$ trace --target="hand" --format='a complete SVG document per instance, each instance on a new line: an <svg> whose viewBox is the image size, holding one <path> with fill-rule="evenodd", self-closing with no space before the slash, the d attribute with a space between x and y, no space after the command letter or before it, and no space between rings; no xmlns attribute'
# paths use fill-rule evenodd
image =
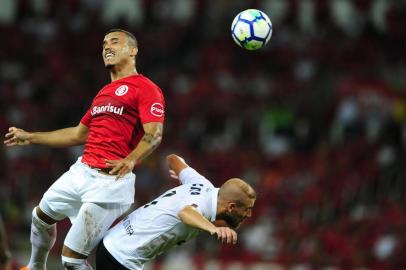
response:
<svg viewBox="0 0 406 270"><path fill-rule="evenodd" d="M170 177L171 178L175 180L180 184L182 184L182 183L179 178L179 176L175 171L170 169L169 171Z"/></svg>
<svg viewBox="0 0 406 270"><path fill-rule="evenodd" d="M23 130L15 127L10 127L8 131L9 131L5 136L6 140L4 140L4 144L7 146L24 145L28 145L31 143L29 139L31 134L30 133Z"/></svg>
<svg viewBox="0 0 406 270"><path fill-rule="evenodd" d="M111 175L113 175L117 173L117 175L116 179L118 179L121 177L122 177L133 170L136 164L136 162L135 161L124 158L125 159L113 160L105 160L106 164L107 167L112 168L109 173Z"/></svg>
<svg viewBox="0 0 406 270"><path fill-rule="evenodd" d="M215 231L214 231L210 234L214 235L215 234L217 235L217 239L223 243L231 244L236 244L237 242L237 233L232 229L228 227L216 227Z"/></svg>

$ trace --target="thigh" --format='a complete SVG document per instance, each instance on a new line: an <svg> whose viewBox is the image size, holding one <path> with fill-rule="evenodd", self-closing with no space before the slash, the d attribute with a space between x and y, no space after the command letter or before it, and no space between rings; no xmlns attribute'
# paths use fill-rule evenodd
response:
<svg viewBox="0 0 406 270"><path fill-rule="evenodd" d="M98 246L97 248L96 257L96 269L99 270L129 270L123 266L108 252L103 243L103 241L101 241Z"/></svg>
<svg viewBox="0 0 406 270"><path fill-rule="evenodd" d="M53 184L44 194L39 204L40 209L48 216L55 220L61 220L67 217L74 218L77 214L82 204L80 197L77 193L73 180L78 177L77 173L76 173L71 169L65 173L57 180Z"/></svg>
<svg viewBox="0 0 406 270"><path fill-rule="evenodd" d="M65 239L64 245L74 251L83 255L88 256L92 250L93 250L103 237L113 222L128 209L130 205L110 204L87 203L83 203Z"/></svg>

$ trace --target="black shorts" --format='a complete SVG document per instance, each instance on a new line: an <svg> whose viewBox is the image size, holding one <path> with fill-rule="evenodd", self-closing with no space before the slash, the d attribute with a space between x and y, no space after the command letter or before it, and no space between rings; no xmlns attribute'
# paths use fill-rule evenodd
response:
<svg viewBox="0 0 406 270"><path fill-rule="evenodd" d="M129 270L129 269L120 264L108 251L105 247L103 243L103 241L101 241L98 246L97 248L96 255L96 269L99 270Z"/></svg>

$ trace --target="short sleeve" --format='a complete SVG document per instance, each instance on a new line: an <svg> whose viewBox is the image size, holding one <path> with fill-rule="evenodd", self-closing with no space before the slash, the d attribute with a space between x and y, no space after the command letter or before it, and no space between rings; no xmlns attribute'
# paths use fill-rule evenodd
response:
<svg viewBox="0 0 406 270"><path fill-rule="evenodd" d="M91 119L91 117L90 108L85 114L80 121L82 124L88 127L89 127Z"/></svg>
<svg viewBox="0 0 406 270"><path fill-rule="evenodd" d="M197 212L198 212L211 221L213 216L211 206L211 199L208 193L202 193L198 195L193 195L187 196L180 201L178 203L179 207L179 211L183 209L186 206L193 206Z"/></svg>
<svg viewBox="0 0 406 270"><path fill-rule="evenodd" d="M140 119L143 124L151 122L158 122L163 123L165 114L165 105L164 98L162 92L159 87L151 83L145 83L142 87L139 92L138 101L138 108L140 115Z"/></svg>
<svg viewBox="0 0 406 270"><path fill-rule="evenodd" d="M213 187L212 183L206 178L197 172L197 171L190 167L188 167L184 169L179 173L179 180L183 183L181 184L198 183L205 184L210 186Z"/></svg>

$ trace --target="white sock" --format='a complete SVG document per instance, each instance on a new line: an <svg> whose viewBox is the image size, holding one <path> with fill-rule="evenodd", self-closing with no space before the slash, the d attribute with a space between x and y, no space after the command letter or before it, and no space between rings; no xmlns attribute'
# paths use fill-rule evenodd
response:
<svg viewBox="0 0 406 270"><path fill-rule="evenodd" d="M37 216L35 207L32 214L31 235L30 239L31 241L32 247L30 261L27 267L31 270L45 270L46 266L47 258L50 250L54 244L56 240L56 225L54 224L50 225L43 221Z"/></svg>
<svg viewBox="0 0 406 270"><path fill-rule="evenodd" d="M87 263L86 259L80 259L63 256L62 255L62 259L63 265L65 270L93 270L93 268Z"/></svg>

